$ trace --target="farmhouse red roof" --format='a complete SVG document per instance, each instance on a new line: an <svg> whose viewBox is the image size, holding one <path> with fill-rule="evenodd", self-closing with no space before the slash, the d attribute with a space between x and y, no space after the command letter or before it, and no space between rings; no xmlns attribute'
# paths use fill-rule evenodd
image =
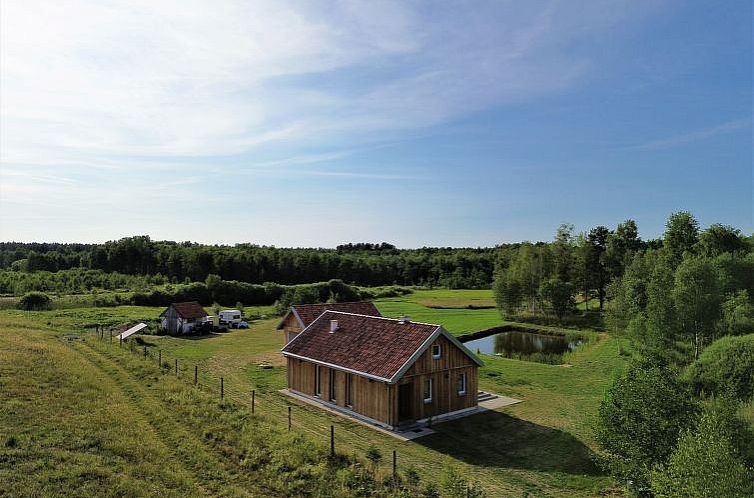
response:
<svg viewBox="0 0 754 498"><path fill-rule="evenodd" d="M371 316L360 315L335 311L326 311L293 340L285 346L282 353L300 357L385 379L392 379L399 371L440 326ZM338 326L334 333L330 333L331 320L337 320Z"/></svg>
<svg viewBox="0 0 754 498"><path fill-rule="evenodd" d="M305 327L309 325L324 312L329 310L334 311L338 311L362 315L376 316L378 317L382 315L373 303L369 301L362 301L358 302L349 302L322 304L305 304L292 306L302 321Z"/></svg>
<svg viewBox="0 0 754 498"><path fill-rule="evenodd" d="M181 317L189 319L194 318L200 318L208 316L206 312L203 308L199 303L194 301L194 302L173 303L172 305L176 311Z"/></svg>

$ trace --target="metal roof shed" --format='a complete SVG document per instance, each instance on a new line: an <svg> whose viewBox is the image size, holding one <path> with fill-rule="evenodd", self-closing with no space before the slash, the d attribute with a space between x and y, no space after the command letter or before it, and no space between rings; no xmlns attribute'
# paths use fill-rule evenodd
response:
<svg viewBox="0 0 754 498"><path fill-rule="evenodd" d="M126 339L126 338L147 328L149 326L144 323L140 323L136 325L117 335L116 338L120 340Z"/></svg>

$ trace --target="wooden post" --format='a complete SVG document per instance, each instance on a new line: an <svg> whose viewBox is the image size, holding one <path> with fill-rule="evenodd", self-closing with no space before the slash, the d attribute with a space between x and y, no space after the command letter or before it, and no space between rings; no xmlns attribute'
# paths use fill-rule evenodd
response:
<svg viewBox="0 0 754 498"><path fill-rule="evenodd" d="M147 346L144 346L144 358L146 361L147 357Z"/></svg>
<svg viewBox="0 0 754 498"><path fill-rule="evenodd" d="M334 425L331 425L330 430L330 457L333 458L335 457L335 448L334 429Z"/></svg>
<svg viewBox="0 0 754 498"><path fill-rule="evenodd" d="M160 369L162 369L161 354L161 350L158 350L158 365Z"/></svg>
<svg viewBox="0 0 754 498"><path fill-rule="evenodd" d="M220 395L222 401L224 398L224 379L222 376L220 379Z"/></svg>
<svg viewBox="0 0 754 498"><path fill-rule="evenodd" d="M112 331L110 331L110 343L112 343Z"/></svg>
<svg viewBox="0 0 754 498"><path fill-rule="evenodd" d="M177 377L178 375L178 360L176 357L175 362L175 373Z"/></svg>
<svg viewBox="0 0 754 498"><path fill-rule="evenodd" d="M392 454L393 458L392 464L393 478L395 480L397 476L397 454L396 450L393 450Z"/></svg>
<svg viewBox="0 0 754 498"><path fill-rule="evenodd" d="M198 383L198 365L195 365L194 376L194 385L196 386Z"/></svg>
<svg viewBox="0 0 754 498"><path fill-rule="evenodd" d="M122 347L122 341L123 343L122 335L117 336L119 337L119 347L123 348Z"/></svg>
<svg viewBox="0 0 754 498"><path fill-rule="evenodd" d="M254 414L255 412L255 390L252 390L251 395L251 413Z"/></svg>
<svg viewBox="0 0 754 498"><path fill-rule="evenodd" d="M291 427L292 418L291 416L292 412L292 408L289 404L288 409L288 430L290 433Z"/></svg>

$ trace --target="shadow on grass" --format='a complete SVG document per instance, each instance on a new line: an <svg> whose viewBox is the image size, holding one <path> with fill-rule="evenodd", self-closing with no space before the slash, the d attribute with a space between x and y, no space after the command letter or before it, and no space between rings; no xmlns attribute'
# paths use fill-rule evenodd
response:
<svg viewBox="0 0 754 498"><path fill-rule="evenodd" d="M536 471L595 476L603 475L602 471L594 464L592 451L575 437L563 431L539 425L494 411L488 411L471 416L435 425L437 433L417 439L416 443L476 466L526 469Z"/></svg>

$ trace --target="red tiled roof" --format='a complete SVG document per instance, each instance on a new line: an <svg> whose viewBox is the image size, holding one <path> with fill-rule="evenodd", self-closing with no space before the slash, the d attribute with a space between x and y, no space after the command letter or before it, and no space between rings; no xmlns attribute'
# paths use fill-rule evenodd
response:
<svg viewBox="0 0 754 498"><path fill-rule="evenodd" d="M324 312L330 310L378 317L383 316L371 301L361 301L359 302L350 302L317 304L305 304L292 306L298 316L303 322L305 328Z"/></svg>
<svg viewBox="0 0 754 498"><path fill-rule="evenodd" d="M208 316L208 315L201 305L198 302L194 301L192 302L175 303L171 304L176 310L176 311L181 317L189 319L194 318L200 318Z"/></svg>
<svg viewBox="0 0 754 498"><path fill-rule="evenodd" d="M407 362L433 334L440 326L407 321L402 324L399 320L331 311L326 311L300 334L283 348L283 354L293 355L351 370L390 381ZM331 320L338 320L338 328L334 333L330 333Z"/></svg>

